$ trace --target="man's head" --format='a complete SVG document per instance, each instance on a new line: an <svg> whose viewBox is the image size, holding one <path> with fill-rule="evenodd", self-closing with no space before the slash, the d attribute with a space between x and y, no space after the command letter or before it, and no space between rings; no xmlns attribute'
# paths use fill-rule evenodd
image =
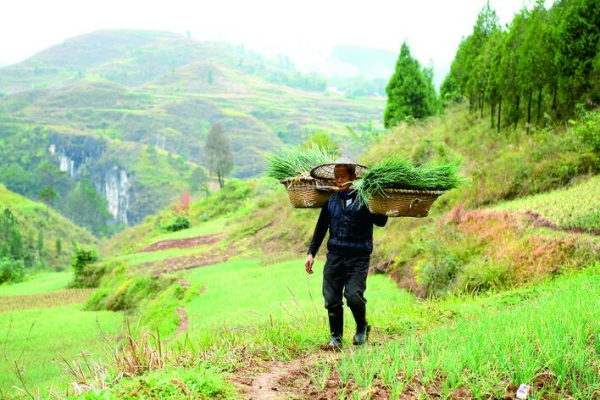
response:
<svg viewBox="0 0 600 400"><path fill-rule="evenodd" d="M342 164L340 165L336 165L334 169L334 179L335 183L341 191L346 191L350 190L351 182L356 180L355 168L354 165L348 165Z"/></svg>

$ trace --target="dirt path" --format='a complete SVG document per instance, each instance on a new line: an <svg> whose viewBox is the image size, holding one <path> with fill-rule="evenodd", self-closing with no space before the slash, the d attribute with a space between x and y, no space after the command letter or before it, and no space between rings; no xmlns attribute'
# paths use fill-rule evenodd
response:
<svg viewBox="0 0 600 400"><path fill-rule="evenodd" d="M316 360L324 357L324 355L317 353L288 362L278 361L269 361L258 367L248 371L242 371L233 378L233 382L237 385L241 393L245 398L254 400L263 399L283 399L306 398L316 398L311 396L306 396L305 389L310 386L311 379L307 372L314 364ZM339 354L332 354L328 357L339 357Z"/></svg>

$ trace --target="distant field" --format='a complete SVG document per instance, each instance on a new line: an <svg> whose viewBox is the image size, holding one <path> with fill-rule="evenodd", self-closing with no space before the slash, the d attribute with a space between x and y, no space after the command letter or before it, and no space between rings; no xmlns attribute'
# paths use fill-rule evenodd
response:
<svg viewBox="0 0 600 400"><path fill-rule="evenodd" d="M600 176L596 176L569 188L550 192L524 198L500 204L494 209L516 211L531 211L539 214L552 223L564 229L578 229L590 232L600 232Z"/></svg>

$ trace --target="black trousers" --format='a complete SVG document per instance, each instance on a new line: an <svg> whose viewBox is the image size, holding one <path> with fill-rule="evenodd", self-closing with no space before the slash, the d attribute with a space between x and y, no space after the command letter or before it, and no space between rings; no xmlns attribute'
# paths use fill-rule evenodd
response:
<svg viewBox="0 0 600 400"><path fill-rule="evenodd" d="M364 312L365 306L367 301L364 295L369 267L369 255L365 255L353 256L328 253L323 276L323 294L325 301L325 307L331 312L337 313L343 308L343 297L346 298L347 305L351 308L353 312Z"/></svg>

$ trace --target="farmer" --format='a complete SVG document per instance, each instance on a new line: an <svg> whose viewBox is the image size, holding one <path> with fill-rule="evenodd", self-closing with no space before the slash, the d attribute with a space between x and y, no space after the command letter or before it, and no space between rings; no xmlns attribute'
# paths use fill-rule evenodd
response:
<svg viewBox="0 0 600 400"><path fill-rule="evenodd" d="M331 336L331 341L322 347L327 350L341 350L343 333L343 295L351 310L356 323L355 345L363 345L367 340L370 328L366 320L366 300L364 296L369 265L369 260L373 247L372 237L374 224L383 227L387 221L387 216L371 214L367 206L358 202L356 191L350 189L351 182L362 175L366 167L358 164L347 157L342 157L335 162L315 167L311 172L312 177L324 179L335 179L336 191L322 207L309 249L305 264L306 273L311 274L315 256L328 230L330 235L327 244L328 252L323 274L323 294L328 312Z"/></svg>

